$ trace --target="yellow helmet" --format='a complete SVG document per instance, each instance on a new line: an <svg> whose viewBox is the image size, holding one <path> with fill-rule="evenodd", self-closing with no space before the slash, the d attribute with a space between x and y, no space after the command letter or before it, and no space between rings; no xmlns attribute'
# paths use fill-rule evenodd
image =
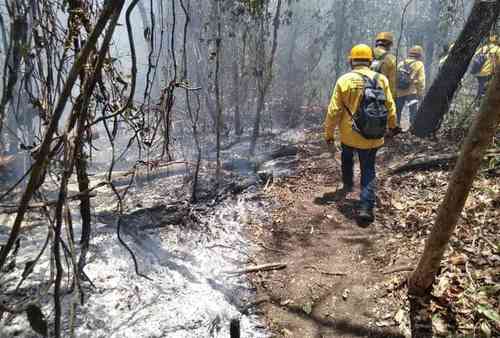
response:
<svg viewBox="0 0 500 338"><path fill-rule="evenodd" d="M365 44L359 44L354 46L351 50L350 57L349 59L355 61L370 61L370 63L373 59L373 52L371 48L367 45Z"/></svg>
<svg viewBox="0 0 500 338"><path fill-rule="evenodd" d="M416 46L411 47L408 52L408 55L414 57L419 58L423 57L424 51L422 47L418 45L414 45Z"/></svg>
<svg viewBox="0 0 500 338"><path fill-rule="evenodd" d="M375 41L381 41L388 42L392 44L394 40L394 36L392 32L381 32L376 35Z"/></svg>
<svg viewBox="0 0 500 338"><path fill-rule="evenodd" d="M494 34L493 34L489 36L489 42L495 44L497 43L497 36Z"/></svg>

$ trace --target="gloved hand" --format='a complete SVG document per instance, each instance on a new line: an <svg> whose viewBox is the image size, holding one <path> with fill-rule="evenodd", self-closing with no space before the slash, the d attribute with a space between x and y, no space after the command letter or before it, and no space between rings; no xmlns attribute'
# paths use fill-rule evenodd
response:
<svg viewBox="0 0 500 338"><path fill-rule="evenodd" d="M334 139L326 139L327 146L330 153L335 154L337 150L337 148Z"/></svg>
<svg viewBox="0 0 500 338"><path fill-rule="evenodd" d="M401 129L398 125L397 127L391 129L387 132L386 137L388 138L392 138L397 135L401 133L402 131L402 127Z"/></svg>

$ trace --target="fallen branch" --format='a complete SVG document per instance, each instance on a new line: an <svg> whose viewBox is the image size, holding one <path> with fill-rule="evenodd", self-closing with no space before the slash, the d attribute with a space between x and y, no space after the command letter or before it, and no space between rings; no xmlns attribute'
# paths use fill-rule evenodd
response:
<svg viewBox="0 0 500 338"><path fill-rule="evenodd" d="M243 269L232 271L225 271L222 273L231 274L241 274L257 272L262 271L278 270L283 269L287 267L287 263L271 263L267 264L259 265L255 266L251 266Z"/></svg>
<svg viewBox="0 0 500 338"><path fill-rule="evenodd" d="M338 272L332 272L326 271L321 269L316 266L312 265L308 266L305 266L306 269L312 269L320 273L321 274L332 276L344 276L348 275L346 273Z"/></svg>
<svg viewBox="0 0 500 338"><path fill-rule="evenodd" d="M388 169L387 173L391 175L396 174L402 173L414 170L427 170L444 166L448 166L453 163L458 159L458 154L447 154L443 155L439 155L427 157L419 157L415 158L404 164Z"/></svg>
<svg viewBox="0 0 500 338"><path fill-rule="evenodd" d="M105 182L101 182L85 191L72 195L68 196L66 200L76 200L83 196L96 197L97 195L91 191L108 184ZM43 208L53 206L57 204L58 200L51 200L49 201L29 204L26 209L32 209ZM6 208L5 210L1 210L0 213L9 214L17 213L18 207L17 205L11 205L0 205L0 208Z"/></svg>
<svg viewBox="0 0 500 338"><path fill-rule="evenodd" d="M381 272L385 275L402 272L411 272L415 270L414 266L401 266L388 270Z"/></svg>
<svg viewBox="0 0 500 338"><path fill-rule="evenodd" d="M262 243L258 243L258 245L259 245L265 249L271 251L283 254L287 254L287 252L283 250L281 250L274 248L269 247Z"/></svg>

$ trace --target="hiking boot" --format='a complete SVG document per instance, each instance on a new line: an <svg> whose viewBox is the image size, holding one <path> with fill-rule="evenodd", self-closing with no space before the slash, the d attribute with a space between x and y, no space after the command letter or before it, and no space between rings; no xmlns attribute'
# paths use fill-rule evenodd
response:
<svg viewBox="0 0 500 338"><path fill-rule="evenodd" d="M365 207L367 206L363 206L359 209L358 216L359 226L365 227L374 222L374 215L373 208Z"/></svg>

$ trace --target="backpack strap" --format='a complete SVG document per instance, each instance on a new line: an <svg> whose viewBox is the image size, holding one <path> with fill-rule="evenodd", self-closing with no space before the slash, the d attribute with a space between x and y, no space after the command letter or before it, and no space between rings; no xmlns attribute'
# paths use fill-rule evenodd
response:
<svg viewBox="0 0 500 338"><path fill-rule="evenodd" d="M403 68L409 73L410 77L410 79L414 80L414 73L412 69L411 68L412 65L419 61L420 60L412 60L414 61L407 62L403 62L402 68Z"/></svg>
<svg viewBox="0 0 500 338"><path fill-rule="evenodd" d="M375 72L374 78L372 79L368 76L362 73L355 70L354 70L350 72L360 76L364 82L368 81L372 82L375 81L375 83L378 87L379 83L378 81L379 77L379 73ZM354 121L354 115L350 110L344 102L343 104L352 120Z"/></svg>

